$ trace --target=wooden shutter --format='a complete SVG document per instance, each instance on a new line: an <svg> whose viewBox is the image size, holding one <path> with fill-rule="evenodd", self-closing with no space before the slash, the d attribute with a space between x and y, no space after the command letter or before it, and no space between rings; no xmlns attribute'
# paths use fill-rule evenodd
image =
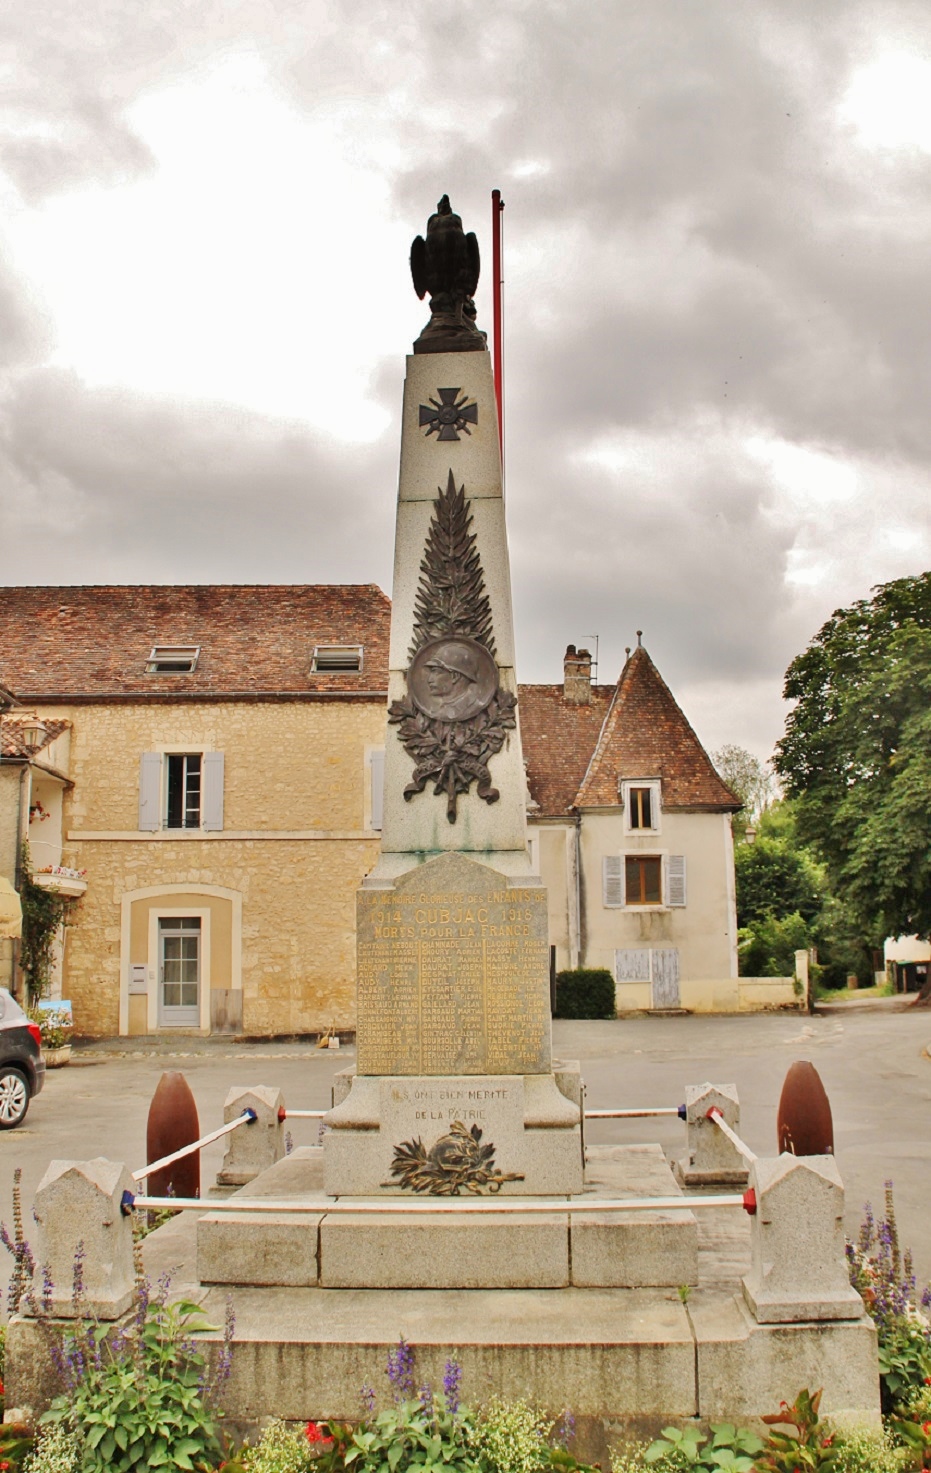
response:
<svg viewBox="0 0 931 1473"><path fill-rule="evenodd" d="M371 751L370 763L371 771L371 829L381 830L383 826L384 776L385 749Z"/></svg>
<svg viewBox="0 0 931 1473"><path fill-rule="evenodd" d="M209 752L204 754L202 768L203 783L201 825L205 831L221 831L223 827L224 791L224 754L220 752Z"/></svg>
<svg viewBox="0 0 931 1473"><path fill-rule="evenodd" d="M138 827L142 831L157 832L161 826L160 798L161 794L161 778L163 759L160 753L143 753L140 758Z"/></svg>
<svg viewBox="0 0 931 1473"><path fill-rule="evenodd" d="M667 863L667 904L671 907L686 907L686 857L682 855L669 855Z"/></svg>
<svg viewBox="0 0 931 1473"><path fill-rule="evenodd" d="M610 908L623 907L624 901L623 858L619 855L610 855L603 858L603 906Z"/></svg>
<svg viewBox="0 0 931 1473"><path fill-rule="evenodd" d="M615 954L616 970L616 979L618 983L642 982L651 980L651 954L649 949L618 949Z"/></svg>

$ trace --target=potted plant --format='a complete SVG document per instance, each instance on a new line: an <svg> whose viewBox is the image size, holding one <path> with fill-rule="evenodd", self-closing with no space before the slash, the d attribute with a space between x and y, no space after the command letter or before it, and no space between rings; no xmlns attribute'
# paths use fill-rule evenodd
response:
<svg viewBox="0 0 931 1473"><path fill-rule="evenodd" d="M62 1007L37 1007L30 1010L30 1017L40 1028L42 1052L47 1068L61 1067L69 1062L71 1055L71 1041L73 1025L70 1009Z"/></svg>

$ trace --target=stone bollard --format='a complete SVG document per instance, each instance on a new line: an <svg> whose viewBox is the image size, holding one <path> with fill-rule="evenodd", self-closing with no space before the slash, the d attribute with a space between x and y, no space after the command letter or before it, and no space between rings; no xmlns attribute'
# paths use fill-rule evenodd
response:
<svg viewBox="0 0 931 1473"><path fill-rule="evenodd" d="M34 1214L37 1224L35 1298L42 1300L44 1271L52 1279L50 1314L60 1318L92 1317L102 1321L116 1320L132 1305L134 1287L132 1217L120 1211L124 1191L135 1191L135 1184L126 1165L100 1158L85 1162L52 1160L35 1195ZM82 1285L80 1295L74 1295L76 1273Z"/></svg>
<svg viewBox="0 0 931 1473"><path fill-rule="evenodd" d="M751 1218L751 1272L742 1280L745 1299L759 1324L792 1323L859 1319L863 1313L863 1301L849 1283L843 1226L844 1190L835 1159L830 1155L797 1157L784 1153L777 1158L758 1159L751 1167L750 1185L756 1197L756 1212Z"/></svg>
<svg viewBox="0 0 931 1473"><path fill-rule="evenodd" d="M216 1178L217 1186L241 1186L249 1183L262 1172L283 1158L285 1151L283 1122L278 1113L285 1107L281 1091L276 1088L259 1086L251 1088L231 1088L224 1106L224 1122L229 1123L249 1108L256 1112L256 1120L231 1132L226 1138L226 1150L223 1165Z"/></svg>
<svg viewBox="0 0 931 1473"><path fill-rule="evenodd" d="M726 1124L739 1135L740 1112L736 1086L732 1084L715 1086L708 1083L699 1086L687 1086L685 1093L688 1154L675 1164L675 1175L684 1186L698 1186L720 1184L745 1185L748 1179L748 1167L744 1158L707 1114L713 1107L719 1110Z"/></svg>

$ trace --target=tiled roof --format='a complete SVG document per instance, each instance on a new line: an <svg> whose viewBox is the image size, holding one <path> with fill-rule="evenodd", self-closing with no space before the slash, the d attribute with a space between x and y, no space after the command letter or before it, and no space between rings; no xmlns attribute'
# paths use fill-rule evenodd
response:
<svg viewBox="0 0 931 1473"><path fill-rule="evenodd" d="M259 696L288 692L386 692L390 601L375 585L224 585L214 586L134 585L0 588L0 679L24 702L37 702L54 696L83 697L174 695L215 697L240 693ZM200 645L196 670L189 674L146 674L145 665L155 645ZM315 645L363 645L362 671L310 674Z"/></svg>
<svg viewBox="0 0 931 1473"><path fill-rule="evenodd" d="M617 805L619 779L660 777L662 784L662 806L667 809L737 810L742 804L721 780L687 720L644 648L638 646L627 660L618 683L617 690L575 802L579 808Z"/></svg>
<svg viewBox="0 0 931 1473"><path fill-rule="evenodd" d="M519 707L521 738L531 796L541 816L556 816L570 813L615 691L614 686L592 686L592 704L582 705L566 702L561 685L520 685L519 690Z"/></svg>
<svg viewBox="0 0 931 1473"><path fill-rule="evenodd" d="M72 724L67 721L45 721L46 735L41 747L35 750L25 745L22 739L22 732L28 723L26 718L15 718L6 713L0 723L0 755L5 758L35 758Z"/></svg>

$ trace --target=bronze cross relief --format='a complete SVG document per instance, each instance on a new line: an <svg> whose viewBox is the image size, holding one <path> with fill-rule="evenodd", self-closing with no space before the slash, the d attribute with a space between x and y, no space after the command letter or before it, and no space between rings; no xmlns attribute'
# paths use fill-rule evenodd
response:
<svg viewBox="0 0 931 1473"><path fill-rule="evenodd" d="M430 396L429 405L419 406L419 427L427 427L427 438L436 432L438 441L459 441L459 431L470 434L469 425L478 425L478 403L468 403L468 394L459 399L461 388L441 388L437 391L439 399Z"/></svg>

